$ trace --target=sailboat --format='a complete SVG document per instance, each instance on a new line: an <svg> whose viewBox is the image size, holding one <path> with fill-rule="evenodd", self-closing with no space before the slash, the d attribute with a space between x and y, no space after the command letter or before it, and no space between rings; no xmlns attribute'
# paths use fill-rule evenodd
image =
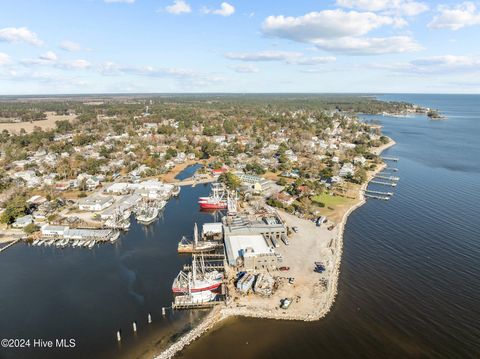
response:
<svg viewBox="0 0 480 359"><path fill-rule="evenodd" d="M198 230L197 223L195 223L194 228L194 241L188 240L184 235L178 245L178 253L191 253L204 252L211 251L218 247L222 245L220 242L210 241L198 241Z"/></svg>

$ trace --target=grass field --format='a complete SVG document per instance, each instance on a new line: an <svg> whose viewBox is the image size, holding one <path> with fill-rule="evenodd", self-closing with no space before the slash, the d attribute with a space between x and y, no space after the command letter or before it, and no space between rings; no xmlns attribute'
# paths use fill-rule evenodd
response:
<svg viewBox="0 0 480 359"><path fill-rule="evenodd" d="M334 196L330 195L327 193L323 193L323 194L312 197L312 201L319 203L323 203L326 207L331 207L335 206L342 205L349 202L349 199L344 197L338 196Z"/></svg>

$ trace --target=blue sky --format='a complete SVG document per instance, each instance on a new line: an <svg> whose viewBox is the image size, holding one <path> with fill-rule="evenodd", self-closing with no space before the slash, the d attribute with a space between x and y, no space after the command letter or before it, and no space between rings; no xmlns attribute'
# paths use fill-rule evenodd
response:
<svg viewBox="0 0 480 359"><path fill-rule="evenodd" d="M417 92L440 93L480 93L480 3L467 1L377 0L334 0L328 1L284 0L229 0L225 2L209 0L109 0L33 1L18 0L0 2L0 94L118 93L133 92Z"/></svg>

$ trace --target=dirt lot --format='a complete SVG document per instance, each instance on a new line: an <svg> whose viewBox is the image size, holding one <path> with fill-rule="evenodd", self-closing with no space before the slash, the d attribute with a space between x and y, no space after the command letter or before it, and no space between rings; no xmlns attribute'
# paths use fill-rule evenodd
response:
<svg viewBox="0 0 480 359"><path fill-rule="evenodd" d="M0 123L0 131L3 131L5 129L12 133L19 133L22 128L28 133L32 133L35 127L39 127L43 129L43 130L47 130L55 128L55 122L62 120L67 120L71 121L77 117L76 115L57 115L52 112L46 112L47 118L48 119L44 120L30 122L6 123Z"/></svg>

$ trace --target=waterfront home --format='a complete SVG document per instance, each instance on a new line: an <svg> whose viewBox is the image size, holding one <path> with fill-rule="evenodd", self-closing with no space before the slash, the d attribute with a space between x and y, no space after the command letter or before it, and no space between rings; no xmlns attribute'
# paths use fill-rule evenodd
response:
<svg viewBox="0 0 480 359"><path fill-rule="evenodd" d="M353 176L355 172L353 164L348 162L349 163L344 163L341 169L340 170L339 175L340 177Z"/></svg>
<svg viewBox="0 0 480 359"><path fill-rule="evenodd" d="M13 228L24 228L28 225L33 223L33 216L31 215L26 215L16 219L14 223L12 225Z"/></svg>
<svg viewBox="0 0 480 359"><path fill-rule="evenodd" d="M107 208L112 205L114 201L113 197L109 196L104 197L102 196L97 195L93 195L82 199L78 202L78 206L80 210L85 211L92 211L96 212L101 211Z"/></svg>

